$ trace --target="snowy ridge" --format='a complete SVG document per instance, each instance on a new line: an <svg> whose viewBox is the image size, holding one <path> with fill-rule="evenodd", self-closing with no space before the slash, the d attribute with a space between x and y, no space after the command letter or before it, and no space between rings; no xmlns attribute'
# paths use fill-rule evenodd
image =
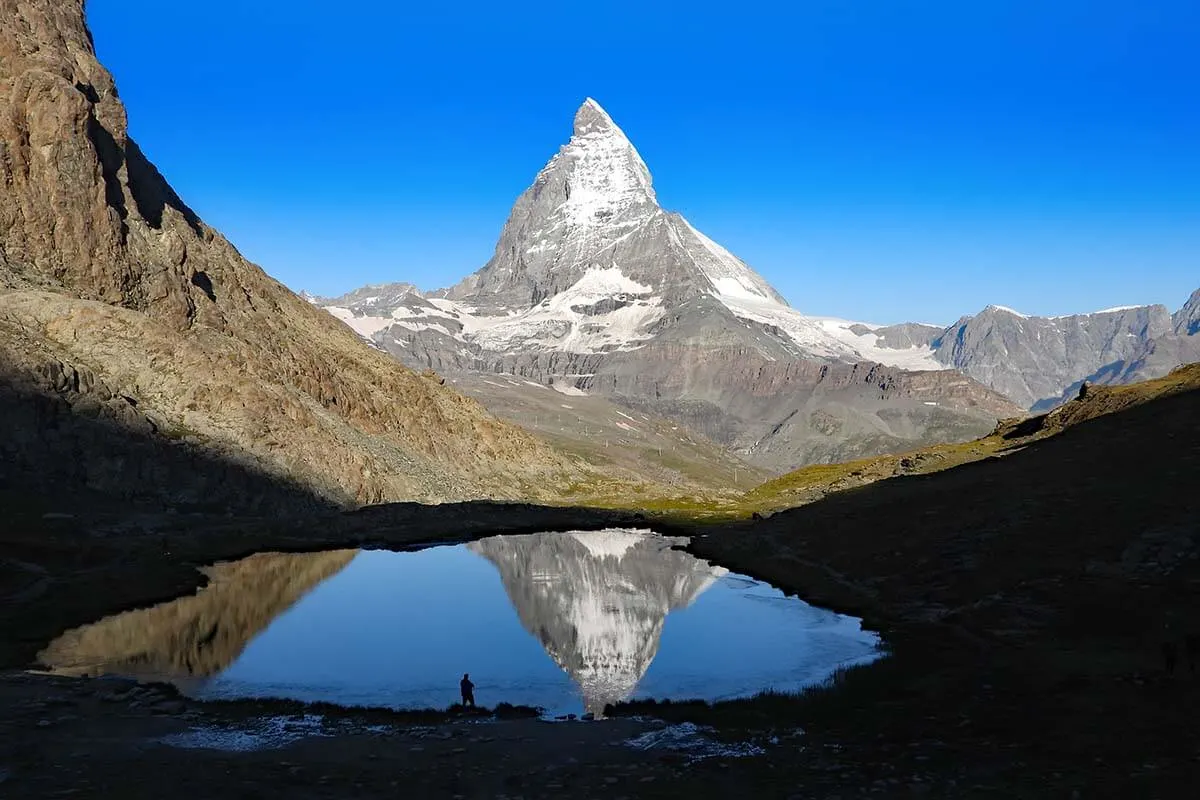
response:
<svg viewBox="0 0 1200 800"><path fill-rule="evenodd" d="M700 250L689 248L689 255L712 285L718 298L729 298L737 300L767 301L786 306L786 302L765 280L727 250L700 232L680 215L676 215L688 233L700 246ZM678 232L674 229L675 236L679 237Z"/></svg>
<svg viewBox="0 0 1200 800"><path fill-rule="evenodd" d="M1029 315L1017 311L1011 308L1002 305L990 304L985 309L985 311L997 311L1009 314L1024 319L1029 318Z"/></svg>
<svg viewBox="0 0 1200 800"><path fill-rule="evenodd" d="M1073 317L1084 317L1097 315L1121 313L1146 308L1152 308L1149 304L1118 306L1090 312L1085 312L1050 316L1046 319L1065 319Z"/></svg>

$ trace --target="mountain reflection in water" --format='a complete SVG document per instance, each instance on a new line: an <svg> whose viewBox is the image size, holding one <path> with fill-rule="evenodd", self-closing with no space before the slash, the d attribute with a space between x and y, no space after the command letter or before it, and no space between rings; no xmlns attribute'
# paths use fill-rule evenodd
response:
<svg viewBox="0 0 1200 800"><path fill-rule="evenodd" d="M67 675L115 674L173 678L214 676L233 664L249 642L314 587L344 569L359 552L352 549L311 554L260 553L238 561L207 568L210 583L195 594L145 609L118 614L64 633L38 655L39 662Z"/></svg>
<svg viewBox="0 0 1200 800"><path fill-rule="evenodd" d="M474 542L467 547L493 562L525 629L537 637L553 660L572 677L582 692L586 710L600 715L607 704L625 700L631 695L657 653L664 621L669 612L688 606L726 571L669 547L686 542L633 531L611 530L585 534L500 536Z"/></svg>
<svg viewBox="0 0 1200 800"><path fill-rule="evenodd" d="M395 707L444 707L457 699L457 678L470 671L480 702L540 705L554 713L592 711L633 696L719 698L749 694L765 688L796 689L822 679L839 665L876 659L878 638L860 629L857 620L813 607L752 579L732 575L672 547L685 542L641 531L611 530L598 532L491 537L466 545L430 548L419 552L345 551L298 555L266 554L210 568L211 583L192 596L108 618L62 635L38 656L44 665L72 675L129 674L174 680L187 692L203 697L269 696Z"/></svg>

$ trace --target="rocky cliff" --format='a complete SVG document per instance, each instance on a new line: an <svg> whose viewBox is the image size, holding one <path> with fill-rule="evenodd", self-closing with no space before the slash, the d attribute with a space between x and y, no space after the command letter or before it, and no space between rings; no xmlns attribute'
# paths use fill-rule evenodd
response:
<svg viewBox="0 0 1200 800"><path fill-rule="evenodd" d="M423 379L363 342L339 322L274 281L190 210L128 135L126 112L112 77L96 59L81 0L0 0L0 330L3 334L0 369L9 403L21 404L30 394L63 400L63 413L84 413L119 430L123 426L223 458L232 454L274 479L313 489L331 502L349 504L405 499L551 496L588 474L537 439L492 417L481 406L433 380ZM51 485L64 457L88 461L92 453L67 441L51 453L37 447L38 430L13 430L16 418L6 413L4 456L26 475L44 475ZM90 394L81 411L77 397ZM142 469L134 464L127 483Z"/></svg>
<svg viewBox="0 0 1200 800"><path fill-rule="evenodd" d="M1174 329L1175 334L1181 336L1189 336L1200 334L1200 289L1197 289L1189 298L1181 309L1173 315Z"/></svg>

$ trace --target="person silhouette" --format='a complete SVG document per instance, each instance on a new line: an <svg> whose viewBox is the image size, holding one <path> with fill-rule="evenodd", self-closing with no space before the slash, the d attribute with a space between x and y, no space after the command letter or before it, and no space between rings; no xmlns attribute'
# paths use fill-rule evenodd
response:
<svg viewBox="0 0 1200 800"><path fill-rule="evenodd" d="M460 687L463 706L475 707L475 702L473 693L474 685L471 681L468 673L464 673L463 677L460 683Z"/></svg>

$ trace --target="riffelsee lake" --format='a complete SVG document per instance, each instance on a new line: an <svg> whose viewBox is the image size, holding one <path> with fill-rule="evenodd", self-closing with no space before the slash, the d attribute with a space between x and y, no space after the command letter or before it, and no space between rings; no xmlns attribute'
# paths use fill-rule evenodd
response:
<svg viewBox="0 0 1200 800"><path fill-rule="evenodd" d="M609 530L598 532L497 536L468 544L405 552L347 550L310 554L263 554L212 569L213 582L193 596L112 617L66 633L40 654L42 664L72 674L122 674L173 680L187 693L200 698L275 697L404 708L445 707L458 700L459 678L469 672L481 706L502 702L540 706L550 714L602 712L605 705L630 698L720 699L751 695L765 689L796 690L824 681L838 668L879 658L879 636L862 629L858 619L809 605L766 584L701 561L671 546L684 543L639 530Z"/></svg>

